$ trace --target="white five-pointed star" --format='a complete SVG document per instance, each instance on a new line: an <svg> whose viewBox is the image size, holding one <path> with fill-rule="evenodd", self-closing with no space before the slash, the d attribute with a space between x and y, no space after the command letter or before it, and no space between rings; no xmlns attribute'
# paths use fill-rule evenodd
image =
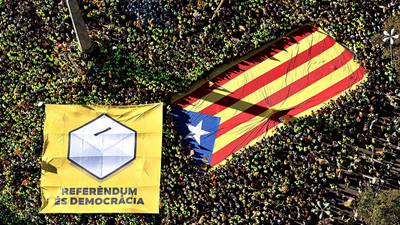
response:
<svg viewBox="0 0 400 225"><path fill-rule="evenodd" d="M200 143L200 138L203 134L204 135L211 133L202 129L202 125L203 121L202 120L195 126L190 125L192 124L187 124L188 128L190 132L185 138L185 139L190 138L194 139L199 145Z"/></svg>

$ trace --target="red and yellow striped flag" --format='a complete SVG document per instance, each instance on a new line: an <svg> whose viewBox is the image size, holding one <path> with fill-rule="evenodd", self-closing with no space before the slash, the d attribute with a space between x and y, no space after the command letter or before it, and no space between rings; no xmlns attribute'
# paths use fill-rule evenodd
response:
<svg viewBox="0 0 400 225"><path fill-rule="evenodd" d="M345 48L336 42L321 29L314 26L307 26L293 32L289 35L274 42L234 64L231 68L223 67L210 75L210 80L204 80L196 85L187 93L177 96L173 102L185 113L178 115L178 121L181 125L178 129L186 140L191 144L197 153L197 158L213 166L219 164L232 154L243 148L253 144L270 134L278 127L293 118L308 114L321 107L328 101L336 97L345 90L352 88L364 78L366 73L365 69L353 60L352 54Z"/></svg>

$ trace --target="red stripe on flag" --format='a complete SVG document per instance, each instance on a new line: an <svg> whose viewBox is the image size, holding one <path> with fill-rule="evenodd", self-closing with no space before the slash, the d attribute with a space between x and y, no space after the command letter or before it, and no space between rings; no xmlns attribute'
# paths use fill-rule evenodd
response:
<svg viewBox="0 0 400 225"><path fill-rule="evenodd" d="M221 124L216 137L218 137L224 134L237 125L243 123L260 114L270 107L277 104L287 98L312 84L317 81L328 75L344 65L352 59L352 56L350 52L345 50L345 51L335 58L310 73L278 91L254 105L249 108L243 112L233 117Z"/></svg>
<svg viewBox="0 0 400 225"><path fill-rule="evenodd" d="M287 112L287 115L295 116L306 110L311 108L326 101L335 96L339 93L345 90L354 84L361 80L366 73L365 69L360 66L357 70L347 77L316 95L307 100L295 107L291 110ZM245 146L252 140L264 134L267 130L272 128L278 124L276 117L273 114L267 122L261 124L254 128L253 129L227 145L214 154L212 155L211 166L218 164L231 154L237 151ZM272 122L270 121L272 118Z"/></svg>
<svg viewBox="0 0 400 225"><path fill-rule="evenodd" d="M296 107L288 111L287 115L294 116L295 116L303 112L308 109L313 107L337 95L337 93L341 92L350 87L354 84L358 82L363 78L366 73L366 70L361 66L352 74L339 82L343 83L342 84L338 84L338 83L333 86L330 87L331 91L325 91L320 93L312 98L309 99L304 102ZM347 87L345 88L339 88L343 85L347 85ZM331 94L334 93L333 95Z"/></svg>
<svg viewBox="0 0 400 225"><path fill-rule="evenodd" d="M211 87L209 87L208 83L206 83L199 87L199 88L176 101L176 104L184 108L189 105L193 103L199 99L203 97L218 87L226 83L230 80L240 75L247 70L255 66L269 58L284 50L294 44L302 40L318 30L318 27L311 26L307 26L296 31L288 37L285 37L274 43L269 47L261 52L252 57L237 64L225 71L220 74L211 80L215 84Z"/></svg>
<svg viewBox="0 0 400 225"><path fill-rule="evenodd" d="M238 89L226 96L204 109L200 111L200 113L214 115L237 102L241 99L245 97L284 75L315 57L319 55L331 47L336 43L331 37L328 36L321 41L282 64L271 70L256 78L250 82L245 84Z"/></svg>

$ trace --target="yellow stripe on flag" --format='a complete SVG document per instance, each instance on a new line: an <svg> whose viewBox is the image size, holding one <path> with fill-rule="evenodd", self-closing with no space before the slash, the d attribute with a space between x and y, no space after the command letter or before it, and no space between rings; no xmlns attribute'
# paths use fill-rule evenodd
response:
<svg viewBox="0 0 400 225"><path fill-rule="evenodd" d="M366 81L368 77L366 73L361 80L355 83L349 88L339 93L328 100L308 109L297 115L295 116L298 118L304 116L310 115L312 112L317 110L325 106L328 102L333 101L334 101L338 98L344 94L342 93L347 93L358 88L358 85Z"/></svg>

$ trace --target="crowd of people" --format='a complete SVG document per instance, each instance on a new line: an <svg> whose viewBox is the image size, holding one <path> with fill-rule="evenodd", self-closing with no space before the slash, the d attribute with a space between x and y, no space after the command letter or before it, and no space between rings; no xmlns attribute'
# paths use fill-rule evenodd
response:
<svg viewBox="0 0 400 225"><path fill-rule="evenodd" d="M79 53L65 1L40 0L24 1L0 0L0 214L0 223L9 224L183 224L361 224L356 211L357 193L369 187L375 190L399 187L400 79L396 70L392 67L383 42L373 42L390 26L384 23L390 17L399 17L400 4L392 0L372 0L367 2L359 0L306 1L284 0L280 1L258 0L235 1L229 0L218 2L206 0L180 1L143 1L137 0L81 1L82 14L90 29L90 34L99 47L94 57ZM189 149L181 143L173 123L170 100L172 96L183 91L219 64L227 62L285 34L305 23L314 23L322 27L339 42L355 53L357 59L368 71L368 79L355 90L339 98L311 116L295 120L255 146L241 151L220 168L202 174L189 156ZM44 111L43 103L62 104L103 104L124 105L166 101L163 146L160 215L49 215L37 214L41 204L39 183Z"/></svg>

